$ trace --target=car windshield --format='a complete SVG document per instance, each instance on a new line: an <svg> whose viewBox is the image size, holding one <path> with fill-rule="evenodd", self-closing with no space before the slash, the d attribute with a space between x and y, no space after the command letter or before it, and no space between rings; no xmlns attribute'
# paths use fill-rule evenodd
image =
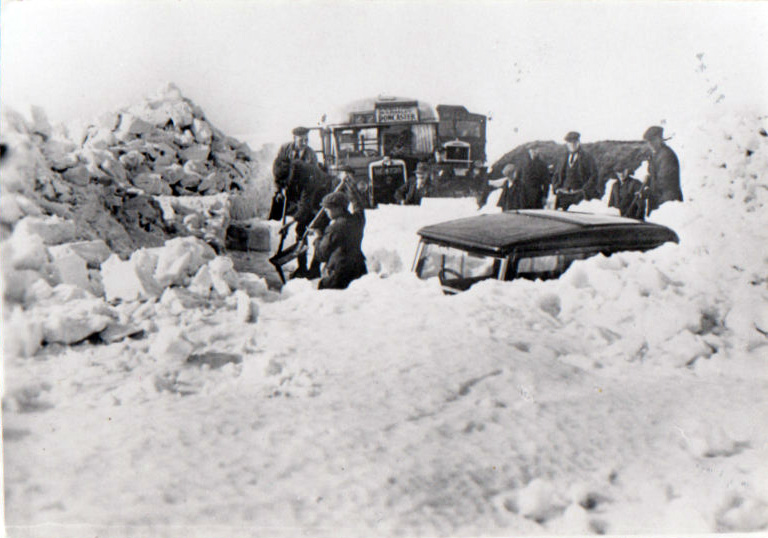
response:
<svg viewBox="0 0 768 538"><path fill-rule="evenodd" d="M422 249L416 268L417 275L423 279L438 277L443 285L460 290L467 289L473 284L481 280L497 277L501 261L495 257L473 254L460 249L438 245L433 243L425 242Z"/></svg>

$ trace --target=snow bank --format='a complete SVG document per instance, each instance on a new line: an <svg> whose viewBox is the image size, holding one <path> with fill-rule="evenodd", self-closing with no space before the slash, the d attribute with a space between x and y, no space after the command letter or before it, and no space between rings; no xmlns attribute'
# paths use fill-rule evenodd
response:
<svg viewBox="0 0 768 538"><path fill-rule="evenodd" d="M344 290L316 290L313 281L291 280L278 296L255 275L237 275L227 259L201 254L196 260L170 245L164 271L157 273L161 252L143 252L145 264L120 261L159 288L153 297L110 305L81 301L125 331L141 329L144 335L104 345L39 348L46 328L12 312L8 318L30 339L15 341L16 355L7 360L4 411L7 519L12 524L89 522L110 535L127 525L145 534L237 535L249 531L279 535L352 536L592 533L635 534L760 531L765 529L767 421L766 317L768 260L765 256L768 148L766 117L749 116L701 121L670 143L682 158L684 203L665 203L650 219L673 227L682 240L645 253L624 253L576 262L558 281L481 282L458 296L444 296L436 279L421 281L409 272L420 226L476 213L475 200L427 200L421 208L386 206L368 212L363 246L371 271ZM29 304L43 306L89 299L40 277L30 289ZM46 259L34 251L26 275ZM36 361L20 358L35 349Z"/></svg>

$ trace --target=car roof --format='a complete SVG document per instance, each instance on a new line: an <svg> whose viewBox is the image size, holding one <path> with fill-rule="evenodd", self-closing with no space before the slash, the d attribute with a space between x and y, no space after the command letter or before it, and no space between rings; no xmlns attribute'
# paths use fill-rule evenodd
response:
<svg viewBox="0 0 768 538"><path fill-rule="evenodd" d="M422 238L443 244L487 252L496 255L505 255L517 248L528 246L539 250L567 246L593 246L619 250L652 248L668 241L678 242L677 235L670 229L660 225L616 216L549 210L514 210L505 212L458 219L423 227L417 232Z"/></svg>

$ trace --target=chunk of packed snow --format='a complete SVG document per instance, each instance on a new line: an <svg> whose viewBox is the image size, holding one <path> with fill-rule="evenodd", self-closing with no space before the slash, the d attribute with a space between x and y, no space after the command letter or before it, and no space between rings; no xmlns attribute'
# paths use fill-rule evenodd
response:
<svg viewBox="0 0 768 538"><path fill-rule="evenodd" d="M120 300L127 301L150 298L159 296L162 289L153 276L157 263L157 257L143 249L134 252L129 260L124 261L114 254L103 263L101 267L102 280L106 297L108 301Z"/></svg>
<svg viewBox="0 0 768 538"><path fill-rule="evenodd" d="M153 195L170 195L172 191L168 185L164 182L161 174L144 172L134 176L130 179L131 183L148 194Z"/></svg>
<svg viewBox="0 0 768 538"><path fill-rule="evenodd" d="M16 270L26 270L42 271L44 266L51 260L43 238L39 235L35 233L31 233L28 228L20 228L17 226L10 239L3 244L2 249L4 264L8 264L12 268Z"/></svg>
<svg viewBox="0 0 768 538"><path fill-rule="evenodd" d="M237 290L234 294L236 301L236 307L237 319L244 323L256 322L258 315L258 305L244 290Z"/></svg>
<svg viewBox="0 0 768 538"><path fill-rule="evenodd" d="M198 119L194 119L192 125L192 131L195 137L196 141L200 144L210 144L213 134L213 133L209 125L204 120Z"/></svg>
<svg viewBox="0 0 768 538"><path fill-rule="evenodd" d="M40 237L45 245L57 245L62 243L74 241L76 238L76 231L74 223L70 220L66 220L58 216L44 217L36 217L28 216L17 222L14 232L20 234L25 237L36 235Z"/></svg>
<svg viewBox="0 0 768 538"><path fill-rule="evenodd" d="M0 221L4 224L13 224L24 216L26 216L18 201L18 195L10 194L4 194L0 199Z"/></svg>
<svg viewBox="0 0 768 538"><path fill-rule="evenodd" d="M202 162L207 160L210 154L211 149L209 145L199 144L195 144L195 145L179 150L179 156L182 162L191 161L197 161Z"/></svg>
<svg viewBox="0 0 768 538"><path fill-rule="evenodd" d="M154 278L161 287L165 287L169 285L182 285L190 276L195 274L202 265L216 256L214 250L202 240L195 237L183 237L167 240L163 246L146 250L158 258L154 274Z"/></svg>
<svg viewBox="0 0 768 538"><path fill-rule="evenodd" d="M25 315L20 309L14 309L11 313L4 318L2 324L3 343L2 348L3 353L7 359L11 357L31 357L40 349L43 341L43 326L39 319Z"/></svg>
<svg viewBox="0 0 768 538"><path fill-rule="evenodd" d="M85 299L94 299L83 288L70 284L61 283L53 287L51 295L46 298L38 302L42 304L53 305L59 305L71 301Z"/></svg>
<svg viewBox="0 0 768 538"><path fill-rule="evenodd" d="M189 340L184 332L180 329L169 327L165 327L153 336L149 351L150 356L157 360L165 363L170 362L180 364L186 361L194 350L194 346Z"/></svg>
<svg viewBox="0 0 768 538"><path fill-rule="evenodd" d="M246 273L238 273L237 288L244 291L246 293L251 297L264 299L272 296L276 293L271 291L265 278L252 273Z"/></svg>
<svg viewBox="0 0 768 538"><path fill-rule="evenodd" d="M117 131L115 134L118 139L125 141L139 135L145 134L151 131L153 127L151 124L144 120L136 117L129 113L123 113L120 118L120 123Z"/></svg>
<svg viewBox="0 0 768 538"><path fill-rule="evenodd" d="M99 334L99 338L106 344L118 342L123 340L126 338L139 335L143 333L143 330L138 325L130 324L125 324L117 322L112 322L103 330Z"/></svg>
<svg viewBox="0 0 768 538"><path fill-rule="evenodd" d="M52 259L52 263L58 275L58 281L62 283L75 285L83 289L90 289L90 280L86 260L78 254L67 244L49 248L49 252Z"/></svg>
<svg viewBox="0 0 768 538"><path fill-rule="evenodd" d="M202 307L204 304L199 298L188 290L181 288L171 287L173 288L166 288L162 295L158 304L169 311L173 315L181 315L185 310Z"/></svg>
<svg viewBox="0 0 768 538"><path fill-rule="evenodd" d="M49 251L53 254L56 249L63 248L69 249L85 260L89 268L97 268L111 256L112 252L103 240L99 240L81 241L66 243L60 246L49 247Z"/></svg>
<svg viewBox="0 0 768 538"><path fill-rule="evenodd" d="M78 299L61 304L44 307L39 313L42 319L43 333L43 339L48 343L55 343L70 344L81 341L88 337L105 329L109 323L117 317L101 299Z"/></svg>
<svg viewBox="0 0 768 538"><path fill-rule="evenodd" d="M213 289L220 295L225 297L231 294L233 290L237 288L238 282L238 276L234 269L233 261L229 257L221 256L217 256L208 263Z"/></svg>
<svg viewBox="0 0 768 538"><path fill-rule="evenodd" d="M209 297L213 284L213 280L208 265L203 265L198 271L192 279L188 287L189 290L203 297Z"/></svg>

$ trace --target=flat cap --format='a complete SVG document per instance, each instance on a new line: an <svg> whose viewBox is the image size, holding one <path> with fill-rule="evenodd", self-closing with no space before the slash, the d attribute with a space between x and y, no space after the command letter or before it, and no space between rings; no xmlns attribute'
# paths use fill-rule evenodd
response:
<svg viewBox="0 0 768 538"><path fill-rule="evenodd" d="M342 192L334 192L325 196L322 200L321 204L323 208L347 208L349 201L346 195Z"/></svg>
<svg viewBox="0 0 768 538"><path fill-rule="evenodd" d="M429 169L428 165L427 164L423 162L419 162L416 167L415 172L416 173L428 173Z"/></svg>
<svg viewBox="0 0 768 538"><path fill-rule="evenodd" d="M303 136L308 134L309 130L305 127L299 126L300 127L296 127L292 130L292 134L295 136Z"/></svg>
<svg viewBox="0 0 768 538"><path fill-rule="evenodd" d="M573 131L569 132L568 132L564 138L565 142L575 142L580 140L580 133Z"/></svg>
<svg viewBox="0 0 768 538"><path fill-rule="evenodd" d="M647 141L658 139L664 140L663 133L663 128L659 126L652 126L647 129L643 135L643 139Z"/></svg>

